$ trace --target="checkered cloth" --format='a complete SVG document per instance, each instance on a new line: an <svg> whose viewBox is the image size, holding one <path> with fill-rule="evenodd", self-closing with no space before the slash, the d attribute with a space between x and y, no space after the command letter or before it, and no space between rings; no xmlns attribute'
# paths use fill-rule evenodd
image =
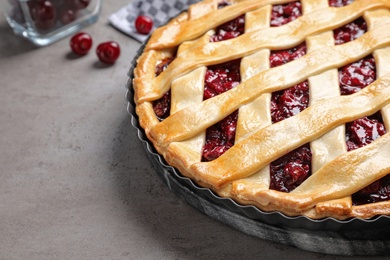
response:
<svg viewBox="0 0 390 260"><path fill-rule="evenodd" d="M159 0L133 0L132 2L111 15L110 14L109 21L112 26L125 33L137 40L143 43L148 37L148 35L144 35L137 33L134 23L135 19L140 15L145 15L150 17L153 19L154 25L152 30L167 22L170 19L174 17L184 10L190 5L200 0L165 0L167 1Z"/></svg>

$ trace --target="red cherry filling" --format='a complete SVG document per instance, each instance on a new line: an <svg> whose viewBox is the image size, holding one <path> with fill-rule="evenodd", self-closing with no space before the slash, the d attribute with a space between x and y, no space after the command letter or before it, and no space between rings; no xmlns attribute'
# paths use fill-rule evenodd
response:
<svg viewBox="0 0 390 260"><path fill-rule="evenodd" d="M227 6L231 5L231 3L229 1L225 0L218 3L218 9L221 9Z"/></svg>
<svg viewBox="0 0 390 260"><path fill-rule="evenodd" d="M241 59L236 60L221 64L208 67L205 77L204 100L211 98L224 92L236 86L240 83L241 78L240 77L240 65Z"/></svg>
<svg viewBox="0 0 390 260"><path fill-rule="evenodd" d="M168 117L170 113L170 109L171 97L170 91L166 92L163 97L153 102L153 108L156 115L160 121ZM174 59L174 57L170 57L163 60L156 66L155 70L156 76L160 75L168 66Z"/></svg>
<svg viewBox="0 0 390 260"><path fill-rule="evenodd" d="M347 147L348 151L354 150L369 144L374 141L378 138L386 133L386 130L380 112L378 112L371 116L361 118L350 123L346 124L346 133Z"/></svg>
<svg viewBox="0 0 390 260"><path fill-rule="evenodd" d="M346 125L346 131L347 147L348 151L354 150L369 144L378 138L386 133L386 130L380 112L377 113L369 117L365 117L357 120ZM390 198L390 174L384 177L366 187L352 195L352 201L354 205L358 205L389 200Z"/></svg>
<svg viewBox="0 0 390 260"><path fill-rule="evenodd" d="M230 147L234 145L236 130L238 111L235 111L224 119L206 130L206 138L202 156L202 161L211 161L217 158L227 151ZM240 59L221 64L208 67L205 77L204 100L211 98L231 89L239 84L241 80L240 69ZM210 42L215 42L222 41L237 37L243 33L245 28L245 16L242 15L220 26L216 30L216 34L210 38ZM219 8L223 8L229 4L224 2L220 4Z"/></svg>
<svg viewBox="0 0 390 260"><path fill-rule="evenodd" d="M238 17L219 26L215 29L216 33L210 38L210 42L217 42L227 40L238 37L239 36L244 33L245 29L245 15L242 15ZM231 4L227 1L223 1L218 4L218 10L230 5Z"/></svg>
<svg viewBox="0 0 390 260"><path fill-rule="evenodd" d="M284 192L289 192L293 190L301 184L305 180L311 175L311 152L308 144L306 144L271 163L270 168L271 176L270 189L276 190Z"/></svg>
<svg viewBox="0 0 390 260"><path fill-rule="evenodd" d="M356 205L360 205L364 204L377 202L386 201L390 200L390 174L378 180L356 193L352 195L353 204Z"/></svg>
<svg viewBox="0 0 390 260"><path fill-rule="evenodd" d="M217 27L216 32L216 34L212 36L210 40L211 42L215 42L222 41L238 37L239 36L244 33L245 27L245 15L243 15L238 17L233 20L221 25L221 26Z"/></svg>
<svg viewBox="0 0 390 260"><path fill-rule="evenodd" d="M305 81L289 89L273 93L271 101L271 109L272 121L275 123L294 115L298 113L307 107L309 99L308 87L308 83L309 82ZM273 51L270 56L270 68L280 66L305 55L306 51L306 44L302 44L298 46L289 50L277 51Z"/></svg>
<svg viewBox="0 0 390 260"><path fill-rule="evenodd" d="M296 19L302 15L302 8L301 4L298 0L297 2L293 2L281 5L276 5L272 6L271 21L271 23L270 23L272 27L276 27L281 26L290 22Z"/></svg>
<svg viewBox="0 0 390 260"><path fill-rule="evenodd" d="M227 151L230 147L234 145L236 130L238 111L235 111L224 119L206 130L206 141L203 150L202 161L211 161L217 158ZM240 71L240 59L221 64L208 67L205 78L204 100L211 98L231 89L239 84L241 80Z"/></svg>
<svg viewBox="0 0 390 260"><path fill-rule="evenodd" d="M163 97L153 102L153 108L156 115L160 121L161 121L166 118L170 115L171 94L171 92L169 91L165 93Z"/></svg>
<svg viewBox="0 0 390 260"><path fill-rule="evenodd" d="M205 144L203 150L202 161L211 161L218 158L220 156L233 146L235 141L236 128L238 115L238 111L235 111L224 119L214 125L210 127L206 130L206 139Z"/></svg>
<svg viewBox="0 0 390 260"><path fill-rule="evenodd" d="M339 69L339 76L340 90L342 95L352 94L362 89L372 83L376 78L376 67L374 58L370 55L358 61L343 67Z"/></svg>
<svg viewBox="0 0 390 260"><path fill-rule="evenodd" d="M352 41L358 38L364 34L367 30L367 25L364 19L363 18L359 18L354 21L339 28L334 30L334 34L335 44L337 45Z"/></svg>
<svg viewBox="0 0 390 260"><path fill-rule="evenodd" d="M311 175L311 152L308 144L307 144L289 153L270 164L270 177L271 175L270 189L286 192L290 192L300 185L303 181ZM273 123L276 123L299 113L308 107L309 99L309 86L308 81L304 81L288 89L272 93L271 102L271 118ZM272 68L282 65L306 55L306 46L304 42L298 46L289 50L275 51L271 52L270 59L270 67Z"/></svg>
<svg viewBox="0 0 390 260"><path fill-rule="evenodd" d="M329 0L328 3L329 1L329 6L334 7L342 7L350 4L355 0Z"/></svg>
<svg viewBox="0 0 390 260"><path fill-rule="evenodd" d="M271 114L272 122L274 123L278 122L295 115L302 111L308 107L309 99L309 85L307 80L301 83L290 88L289 89L273 93L271 100Z"/></svg>
<svg viewBox="0 0 390 260"><path fill-rule="evenodd" d="M347 95L352 94L362 89L372 83L376 78L376 67L374 58L370 55L362 59L339 69L339 77L340 91L342 95ZM380 112L371 116L361 118L350 123L346 124L346 139L348 151L354 150L369 144L386 133L386 130ZM387 175L352 195L352 201L354 205L359 205L376 202L385 201L390 199L390 175ZM342 44L356 39L362 35L367 31L367 25L363 18L359 18L353 22L342 27L334 31L335 44ZM346 5L353 1L338 1L337 5L333 2L334 6L341 6L340 2Z"/></svg>
<svg viewBox="0 0 390 260"><path fill-rule="evenodd" d="M168 66L175 58L173 57L168 57L158 63L155 69L155 72L156 76L160 75Z"/></svg>
<svg viewBox="0 0 390 260"><path fill-rule="evenodd" d="M299 58L305 55L306 53L306 45L307 44L303 43L299 45L298 46L288 50L274 51L271 52L270 59L270 66L271 68L276 67L282 65Z"/></svg>
<svg viewBox="0 0 390 260"><path fill-rule="evenodd" d="M98 45L96 49L96 53L98 57L101 62L109 64L113 64L119 57L120 53L120 48L119 44L113 41L108 41L110 42L105 42Z"/></svg>

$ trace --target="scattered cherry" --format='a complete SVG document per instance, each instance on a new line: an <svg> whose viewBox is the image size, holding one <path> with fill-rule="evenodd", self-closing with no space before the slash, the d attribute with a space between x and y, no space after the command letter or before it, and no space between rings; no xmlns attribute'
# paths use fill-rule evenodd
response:
<svg viewBox="0 0 390 260"><path fill-rule="evenodd" d="M98 45L96 49L96 53L98 57L101 62L109 64L113 64L118 58L120 54L120 48L119 44L113 41L108 41L110 42L105 42Z"/></svg>
<svg viewBox="0 0 390 260"><path fill-rule="evenodd" d="M75 54L82 55L84 55L88 53L92 46L93 40L92 42L92 38L89 34L82 32L75 34L70 40L70 46L72 50Z"/></svg>
<svg viewBox="0 0 390 260"><path fill-rule="evenodd" d="M135 27L138 33L147 35L148 34L149 34L153 27L153 21L150 17L142 15L140 16L138 16L135 21Z"/></svg>

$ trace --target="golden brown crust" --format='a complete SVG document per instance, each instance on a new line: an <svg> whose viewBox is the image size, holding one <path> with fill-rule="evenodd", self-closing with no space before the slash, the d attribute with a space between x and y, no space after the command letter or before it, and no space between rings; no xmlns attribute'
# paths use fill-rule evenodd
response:
<svg viewBox="0 0 390 260"><path fill-rule="evenodd" d="M198 162L191 167L194 176L205 181L205 179L214 179L210 183L217 188L237 179L246 177L287 153L313 140L336 127L340 125L372 114L379 110L390 102L390 73L380 79L364 89L352 95L346 96L340 96L336 98L322 101L315 104L295 116L261 129L242 141L236 144L220 157L210 162Z"/></svg>
<svg viewBox="0 0 390 260"><path fill-rule="evenodd" d="M232 1L233 5L217 10L218 0L206 0L192 6L165 26L155 31L139 59L134 72L134 85L136 109L141 125L150 141L169 164L176 168L184 175L211 189L220 195L230 197L242 204L254 205L265 211L279 211L291 216L304 215L314 219L329 217L344 219L353 217L368 218L381 214L390 216L390 201L356 206L352 204L351 194L390 173L390 134L386 134L369 145L351 152L346 152L344 124L360 117L370 115L381 109L386 128L390 129L390 47L390 0L356 0L350 5L339 8L330 8L326 0L302 0L304 15L293 22L280 27L269 28L270 5L291 2L287 0L248 0ZM281 156L310 141L313 152L313 174L290 194L269 189L269 164ZM270 124L269 111L270 93L290 87L307 79L311 87L312 97L309 108L295 116L275 124ZM236 144L215 161L201 163L202 149L205 137L205 129L239 109L239 121L237 127ZM372 53L378 65L378 80L354 95L340 96L337 83L337 69ZM203 101L203 82L206 66L217 64L242 57L241 73L243 78L240 85L213 98ZM356 40L335 47L331 31L363 15L369 27L369 31ZM237 38L221 42L209 43L209 37L217 26L242 14L246 14L247 23L245 33ZM267 62L270 50L286 49L297 45L303 41L307 42L308 52L304 57L270 70ZM171 116L160 122L154 114L152 102L162 97L170 89L172 93ZM159 61L171 56L177 56L166 70L156 77L155 68Z"/></svg>
<svg viewBox="0 0 390 260"><path fill-rule="evenodd" d="M326 8L312 12L280 27L267 28L262 30L252 31L241 36L227 41L208 43L202 46L198 46L185 53L176 58L172 65L158 77L148 76L145 80L145 85L137 84L142 88L148 88L139 100L136 97L136 103L138 102L154 100L161 97L169 88L169 84L176 78L200 66L205 66L220 63L249 55L257 51L265 48L274 49L285 49L297 45L303 41L307 36L336 28L348 22L357 18L371 8L385 7L390 8L390 2L383 0L374 1L362 0L341 8ZM147 65L154 69L153 63L148 63ZM141 57L147 53L147 50Z"/></svg>
<svg viewBox="0 0 390 260"><path fill-rule="evenodd" d="M358 39L352 42L337 46L324 48L310 53L299 59L278 67L267 70L254 76L233 89L204 102L197 107L192 107L179 111L151 129L152 138L160 145L165 146L174 141L180 141L195 135L226 117L241 106L246 104L265 93L269 93L290 87L301 82L309 77L322 72L328 69L337 68L362 58L366 56L376 49L390 43L390 31L384 32L384 28L387 28L390 24L383 26L367 33ZM169 133L169 135L162 135L162 133Z"/></svg>
<svg viewBox="0 0 390 260"><path fill-rule="evenodd" d="M165 26L158 28L153 34L146 47L146 50L153 49L162 49L177 46L186 41L195 39L203 35L205 31L211 30L222 24L231 20L238 16L246 13L250 11L255 10L267 5L280 4L294 1L296 0L266 0L260 1L256 0L238 1L242 3L235 4L219 10L217 6L219 1L215 0L210 0L208 1L203 1L190 7L189 12L189 19L184 21L180 19L176 19Z"/></svg>

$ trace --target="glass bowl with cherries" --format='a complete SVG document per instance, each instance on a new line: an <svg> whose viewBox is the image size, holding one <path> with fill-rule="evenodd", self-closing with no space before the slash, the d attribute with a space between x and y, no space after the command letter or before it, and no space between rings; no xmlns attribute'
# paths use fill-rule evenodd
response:
<svg viewBox="0 0 390 260"><path fill-rule="evenodd" d="M101 8L102 0L5 0L5 5L3 9L8 22L16 34L20 35L28 39L38 46L43 46L48 45L60 39L70 35L78 31L82 28L97 21Z"/></svg>

